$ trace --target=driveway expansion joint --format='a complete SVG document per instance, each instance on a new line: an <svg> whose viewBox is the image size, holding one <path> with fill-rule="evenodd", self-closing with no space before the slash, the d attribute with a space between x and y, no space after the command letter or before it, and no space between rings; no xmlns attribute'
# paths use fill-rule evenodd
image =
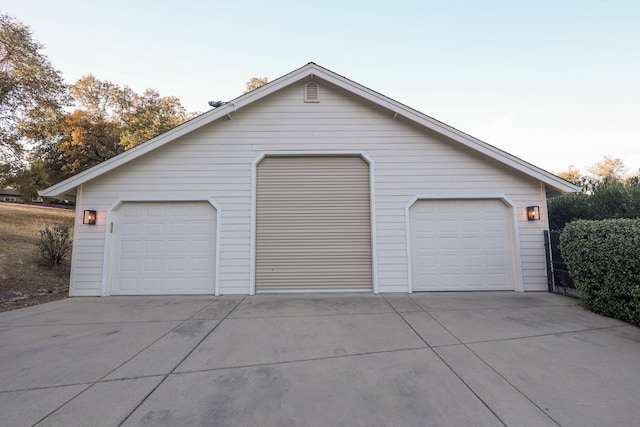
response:
<svg viewBox="0 0 640 427"><path fill-rule="evenodd" d="M538 334L515 337L475 341L461 341L461 344L468 345L497 342L510 341L550 336L554 336L594 331L611 330L627 327L631 325L614 325L616 326L597 327L591 328L566 331L552 332L543 334Z"/></svg>
<svg viewBox="0 0 640 427"><path fill-rule="evenodd" d="M210 368L187 370L177 372L173 371L168 375L178 375L202 372L220 371L224 370L243 369L256 367L273 366L309 362L325 360L340 359L373 355L384 354L397 353L409 351L424 350L432 350L427 347L411 347L409 348L386 350L339 355L303 359L289 360L273 362L269 362L245 365L228 366L215 368Z"/></svg>
<svg viewBox="0 0 640 427"><path fill-rule="evenodd" d="M88 387L96 383L92 382L80 382L82 383L59 384L47 386L39 386L27 388L7 390L0 390L0 394L9 393L40 390L55 389L55 388L75 386L81 386L85 385Z"/></svg>

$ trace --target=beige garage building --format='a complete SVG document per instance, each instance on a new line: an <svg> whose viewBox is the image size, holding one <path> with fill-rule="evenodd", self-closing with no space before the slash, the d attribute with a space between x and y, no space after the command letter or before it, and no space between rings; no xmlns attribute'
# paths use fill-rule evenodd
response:
<svg viewBox="0 0 640 427"><path fill-rule="evenodd" d="M311 62L301 68L233 100L124 153L41 192L42 196L74 198L77 204L70 293L74 295L249 294L264 292L326 292L349 291L383 292L513 290L546 290L543 232L547 228L546 195L576 191L575 187L558 177ZM84 211L96 211L96 225L83 224ZM527 207L538 207L540 219L531 221L527 216Z"/></svg>

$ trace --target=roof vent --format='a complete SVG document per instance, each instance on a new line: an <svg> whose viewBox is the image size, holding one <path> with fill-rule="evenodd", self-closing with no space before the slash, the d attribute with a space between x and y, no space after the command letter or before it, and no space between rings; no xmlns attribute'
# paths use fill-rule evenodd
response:
<svg viewBox="0 0 640 427"><path fill-rule="evenodd" d="M314 82L310 82L305 85L304 92L304 101L310 103L315 103L319 102L319 85Z"/></svg>

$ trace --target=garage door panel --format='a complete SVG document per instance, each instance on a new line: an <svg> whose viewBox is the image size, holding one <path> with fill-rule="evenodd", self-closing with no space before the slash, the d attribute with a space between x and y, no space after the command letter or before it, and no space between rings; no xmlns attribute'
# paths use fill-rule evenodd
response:
<svg viewBox="0 0 640 427"><path fill-rule="evenodd" d="M158 258L145 258L143 261L143 268L141 272L154 274L155 273L161 272L163 268L163 260Z"/></svg>
<svg viewBox="0 0 640 427"><path fill-rule="evenodd" d="M463 279L465 283L465 287L470 289L477 288L481 288L485 285L484 276L479 273L474 273L475 269L471 272L464 274Z"/></svg>
<svg viewBox="0 0 640 427"><path fill-rule="evenodd" d="M436 290L441 291L513 289L513 269L512 228L509 216L510 209L498 199L475 200L453 200L424 200L416 202L410 209L410 238L412 262L412 281L414 290Z"/></svg>
<svg viewBox="0 0 640 427"><path fill-rule="evenodd" d="M122 234L127 236L129 238L139 237L141 236L140 225L137 223L128 223L123 225Z"/></svg>
<svg viewBox="0 0 640 427"><path fill-rule="evenodd" d="M160 223L146 223L144 226L144 236L145 238L152 237L162 237L164 234L164 224Z"/></svg>
<svg viewBox="0 0 640 427"><path fill-rule="evenodd" d="M140 242L131 240L127 240L129 241L125 241L121 242L121 248L120 246L121 253L126 254L133 254L137 253L140 249Z"/></svg>
<svg viewBox="0 0 640 427"><path fill-rule="evenodd" d="M506 250L507 243L505 240L504 236L487 236L485 239L486 245L486 249L491 250L495 250L503 252L507 251Z"/></svg>
<svg viewBox="0 0 640 427"><path fill-rule="evenodd" d="M206 293L210 286L210 279L208 276L198 277L196 276L191 279L191 285L194 290L199 291L201 292L199 293Z"/></svg>
<svg viewBox="0 0 640 427"><path fill-rule="evenodd" d="M186 235L188 231L188 225L184 223L172 223L168 224L168 236L173 237Z"/></svg>
<svg viewBox="0 0 640 427"><path fill-rule="evenodd" d="M484 263L484 257L480 254L469 254L464 257L463 261L465 269L470 268L474 269L482 267Z"/></svg>
<svg viewBox="0 0 640 427"><path fill-rule="evenodd" d="M138 285L137 280L137 278L122 278L124 279L120 279L119 286L120 291L123 292L128 292L135 291Z"/></svg>
<svg viewBox="0 0 640 427"><path fill-rule="evenodd" d="M167 280L167 289L170 291L180 292L186 285L185 280L183 277L169 277Z"/></svg>
<svg viewBox="0 0 640 427"><path fill-rule="evenodd" d="M208 202L126 202L114 214L115 223L114 244L111 280L111 293L115 295L119 294L136 295L214 293L216 211ZM192 224L194 211L199 218L196 224Z"/></svg>
<svg viewBox="0 0 640 427"><path fill-rule="evenodd" d="M138 263L137 259L126 259L121 261L120 266L120 270L126 272L134 272L138 270Z"/></svg>
<svg viewBox="0 0 640 427"><path fill-rule="evenodd" d="M142 277L142 289L143 291L152 292L159 292L161 289L161 284L159 278L155 277Z"/></svg>
<svg viewBox="0 0 640 427"><path fill-rule="evenodd" d="M170 273L177 273L175 272L185 273L187 269L186 270L187 263L186 259L182 258L180 259L169 259L167 263L167 272Z"/></svg>
<svg viewBox="0 0 640 427"><path fill-rule="evenodd" d="M188 253L188 248L187 243L186 241L174 240L170 240L172 241L168 242L169 248L168 247L169 254L173 255L182 256Z"/></svg>
<svg viewBox="0 0 640 427"><path fill-rule="evenodd" d="M460 289L460 275L455 273L441 273L437 279L441 286L442 286L454 289Z"/></svg>
<svg viewBox="0 0 640 427"><path fill-rule="evenodd" d="M190 269L195 273L199 273L208 272L210 268L210 259L207 257L191 257L190 262Z"/></svg>
<svg viewBox="0 0 640 427"><path fill-rule="evenodd" d="M475 233L472 235L467 235L463 234L461 241L462 250L466 253L477 250L482 250L484 241L479 235L478 237ZM453 240L455 239L450 239Z"/></svg>

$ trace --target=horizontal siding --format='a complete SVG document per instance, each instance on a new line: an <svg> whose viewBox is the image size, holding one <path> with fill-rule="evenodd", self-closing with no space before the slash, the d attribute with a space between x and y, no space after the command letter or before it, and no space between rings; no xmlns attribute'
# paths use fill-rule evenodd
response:
<svg viewBox="0 0 640 427"><path fill-rule="evenodd" d="M399 117L394 120L392 112L383 111L321 83L321 103L307 104L302 102L302 84L294 85L232 114L230 120L220 120L153 151L82 186L83 197L76 211L98 209L99 225L94 227L80 226L75 244L72 295L99 295L101 285L106 211L120 198L179 198L185 195L211 197L221 209L220 259L219 274L221 294L242 294L249 292L250 248L251 164L262 151L362 150L375 162L375 168L378 268L379 290L383 292L406 292L408 281L404 207L415 196L421 194L503 194L516 204L525 289L536 290L547 285L539 260L545 259L542 232L546 224L545 199L538 182L512 171L490 159L483 158L430 131L423 130ZM543 221L527 222L524 212L527 205L541 206Z"/></svg>

